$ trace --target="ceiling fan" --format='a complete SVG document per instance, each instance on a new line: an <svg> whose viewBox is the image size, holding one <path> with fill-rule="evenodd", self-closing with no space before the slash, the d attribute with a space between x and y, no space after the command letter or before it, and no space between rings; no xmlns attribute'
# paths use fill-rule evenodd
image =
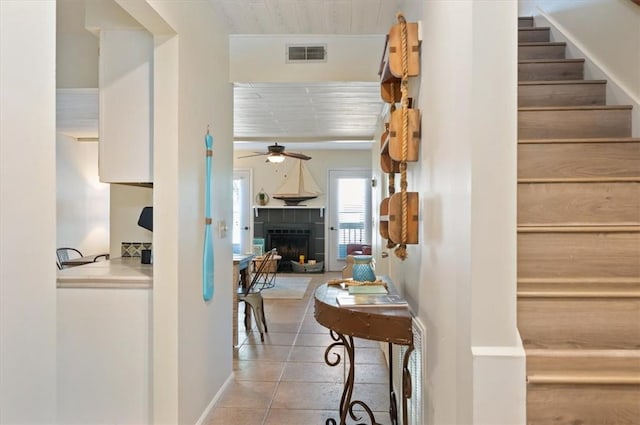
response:
<svg viewBox="0 0 640 425"><path fill-rule="evenodd" d="M280 146L277 142L273 145L268 145L268 151L264 153L257 152L253 153L255 154L238 157L241 158L245 158L250 157L267 155L267 161L276 163L284 161L285 157L290 157L299 159L304 160L309 160L312 158L301 153L289 152L285 152L285 146L281 145Z"/></svg>

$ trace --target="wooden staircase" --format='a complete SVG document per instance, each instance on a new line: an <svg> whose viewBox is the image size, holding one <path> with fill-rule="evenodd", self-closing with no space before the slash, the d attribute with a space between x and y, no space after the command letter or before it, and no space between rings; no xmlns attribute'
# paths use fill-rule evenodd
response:
<svg viewBox="0 0 640 425"><path fill-rule="evenodd" d="M584 81L584 59L565 59L565 43L551 42L549 28L534 27L533 18L519 18L518 155L518 325L527 355L527 423L533 425L545 424L566 425L640 424L640 139L631 137L631 106L606 105L605 80Z"/></svg>

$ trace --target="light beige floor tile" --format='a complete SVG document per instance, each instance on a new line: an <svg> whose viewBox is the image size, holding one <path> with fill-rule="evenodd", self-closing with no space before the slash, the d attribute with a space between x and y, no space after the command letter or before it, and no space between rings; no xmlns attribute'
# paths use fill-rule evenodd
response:
<svg viewBox="0 0 640 425"><path fill-rule="evenodd" d="M289 362L314 362L325 363L325 355L326 347L294 346L288 359ZM332 361L335 357L331 354L333 353L339 354L343 360L344 358L342 347L337 347L331 351L329 360Z"/></svg>
<svg viewBox="0 0 640 425"><path fill-rule="evenodd" d="M388 368L386 365L374 364L357 364L355 370L355 383L367 383L388 384Z"/></svg>
<svg viewBox="0 0 640 425"><path fill-rule="evenodd" d="M284 362L251 361L235 361L233 371L235 380L242 381L268 381L277 382L281 377L285 366Z"/></svg>
<svg viewBox="0 0 640 425"><path fill-rule="evenodd" d="M204 425L261 425L267 413L267 409L239 408L227 408L221 407L213 410L209 416L204 420Z"/></svg>
<svg viewBox="0 0 640 425"><path fill-rule="evenodd" d="M276 409L270 409L265 425L305 425L309 424L320 425L325 424L327 419L332 418L337 418L335 411L311 410Z"/></svg>
<svg viewBox="0 0 640 425"><path fill-rule="evenodd" d="M327 365L324 358L326 349L333 343L328 330L315 321L313 292L321 284L332 278L339 277L339 273L314 276L305 297L300 300L287 300L275 299L265 300L265 309L269 331L262 343L253 320L251 330L244 332L242 305L239 313L240 346L234 350L234 378L205 422L208 425L290 425L325 424L328 418L333 418L339 423L339 404L343 389L345 370L349 365L342 346L334 348L329 354L330 361L336 361L335 352L341 355L340 363L333 367ZM388 410L389 402L386 361L378 342L356 338L356 383L352 400L362 400L375 411L375 421L383 425L390 425ZM362 417L358 422L348 418L347 425L372 422L361 408L356 405L355 410ZM249 399L252 406L246 406Z"/></svg>
<svg viewBox="0 0 640 425"><path fill-rule="evenodd" d="M268 319L280 321L288 321L298 323L300 323L306 311L306 305L301 305L296 307L290 306L270 306L269 308L265 308L265 314Z"/></svg>
<svg viewBox="0 0 640 425"><path fill-rule="evenodd" d="M281 362L286 360L289 354L291 348L287 346L267 345L242 345L237 352L237 360L255 360L264 361Z"/></svg>
<svg viewBox="0 0 640 425"><path fill-rule="evenodd" d="M297 333L300 326L300 322L283 321L279 321L271 320L267 316L267 326L269 332L284 333Z"/></svg>
<svg viewBox="0 0 640 425"><path fill-rule="evenodd" d="M225 390L221 398L216 407L245 408L249 406L256 409L267 409L273 397L278 382L274 382L238 381L232 381Z"/></svg>
<svg viewBox="0 0 640 425"><path fill-rule="evenodd" d="M313 333L310 334L306 333L300 333L297 338L295 342L295 346L304 346L327 347L334 342L330 336L328 330L325 334Z"/></svg>
<svg viewBox="0 0 640 425"><path fill-rule="evenodd" d="M355 352L355 359L356 363L380 364L384 365L386 364L386 360L382 351L378 348L360 348L356 347Z"/></svg>
<svg viewBox="0 0 640 425"><path fill-rule="evenodd" d="M333 367L322 363L292 362L287 362L282 377L282 381L297 382L314 382L337 383L344 383L344 369L342 365L338 365Z"/></svg>
<svg viewBox="0 0 640 425"><path fill-rule="evenodd" d="M340 383L319 383L297 382L280 382L273 401L272 408L297 409L320 410L329 410L338 408L343 387Z"/></svg>
<svg viewBox="0 0 640 425"><path fill-rule="evenodd" d="M292 346L296 338L296 333L283 333L270 331L264 334L264 341L261 341L260 334L256 333L249 334L245 342L247 344L258 344L271 345Z"/></svg>
<svg viewBox="0 0 640 425"><path fill-rule="evenodd" d="M369 340L361 338L354 338L354 343L356 347L361 348L374 348L381 349L381 344L379 341Z"/></svg>
<svg viewBox="0 0 640 425"><path fill-rule="evenodd" d="M265 425L325 425L327 419L332 418L338 423L341 421L337 409L335 411L319 410L305 410L283 409L271 409L266 420ZM382 425L391 425L388 412L374 412L376 422ZM363 422L358 421L354 421L349 417L347 417L347 424L352 425ZM364 420L365 416L358 416ZM363 423L370 424L369 420Z"/></svg>
<svg viewBox="0 0 640 425"><path fill-rule="evenodd" d="M367 404L374 411L389 411L389 394L388 385L384 384L357 383L354 387L354 391L352 400L360 400Z"/></svg>
<svg viewBox="0 0 640 425"><path fill-rule="evenodd" d="M325 334L329 332L328 328L325 327L318 323L313 316L305 316L305 318L302 322L301 329L300 327L300 332L307 333L316 333Z"/></svg>

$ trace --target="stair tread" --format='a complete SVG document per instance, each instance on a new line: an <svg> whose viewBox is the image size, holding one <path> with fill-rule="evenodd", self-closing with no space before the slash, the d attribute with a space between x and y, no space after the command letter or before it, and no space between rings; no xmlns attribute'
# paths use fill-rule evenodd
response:
<svg viewBox="0 0 640 425"><path fill-rule="evenodd" d="M527 357L535 357L571 358L594 357L604 357L612 359L623 358L637 358L640 362L640 349L551 349L527 348L526 350Z"/></svg>
<svg viewBox="0 0 640 425"><path fill-rule="evenodd" d="M603 277L593 276L591 277L567 277L557 278L559 277L531 278L518 278L517 283L600 283L605 282L629 284L640 284L640 276L636 277Z"/></svg>
<svg viewBox="0 0 640 425"><path fill-rule="evenodd" d="M595 371L586 371L582 373L566 373L561 372L553 373L535 373L527 376L527 382L531 384L598 384L621 385L640 385L640 373L617 372Z"/></svg>
<svg viewBox="0 0 640 425"><path fill-rule="evenodd" d="M586 59L564 58L546 58L542 59L519 59L517 64L535 64L556 63L584 63Z"/></svg>
<svg viewBox="0 0 640 425"><path fill-rule="evenodd" d="M538 232L580 232L584 233L603 232L640 232L640 226L636 225L625 225L627 224L619 225L612 224L584 225L569 225L564 224L560 225L543 225L545 226L537 225L517 225L517 232L529 232L533 233Z"/></svg>
<svg viewBox="0 0 640 425"><path fill-rule="evenodd" d="M519 81L518 85L568 85L572 84L576 85L595 84L606 84L608 80L528 80L526 81Z"/></svg>
<svg viewBox="0 0 640 425"><path fill-rule="evenodd" d="M517 29L520 31L543 31L550 30L550 27L546 27L523 27Z"/></svg>
<svg viewBox="0 0 640 425"><path fill-rule="evenodd" d="M631 105L586 105L582 106L541 106L519 107L518 111L528 112L526 111L571 111L575 110L577 111L581 110L585 111L600 110L630 110L634 107Z"/></svg>
<svg viewBox="0 0 640 425"><path fill-rule="evenodd" d="M579 383L640 384L640 349L597 349L525 348L527 363L527 378L529 382L545 383Z"/></svg>
<svg viewBox="0 0 640 425"><path fill-rule="evenodd" d="M627 183L640 182L640 174L633 176L603 176L589 177L585 176L581 177L525 177L517 179L517 183Z"/></svg>
<svg viewBox="0 0 640 425"><path fill-rule="evenodd" d="M553 42L549 41L551 42L519 42L518 45L520 47L526 47L545 46L565 46L567 42Z"/></svg>
<svg viewBox="0 0 640 425"><path fill-rule="evenodd" d="M565 143L636 143L640 142L640 138L632 137L609 137L605 138L586 138L546 139L519 139L517 143L524 144L542 144Z"/></svg>
<svg viewBox="0 0 640 425"><path fill-rule="evenodd" d="M623 291L617 290L605 291L597 289L592 290L533 290L517 291L517 297L522 298L606 298L640 298L640 289L636 290L629 290Z"/></svg>

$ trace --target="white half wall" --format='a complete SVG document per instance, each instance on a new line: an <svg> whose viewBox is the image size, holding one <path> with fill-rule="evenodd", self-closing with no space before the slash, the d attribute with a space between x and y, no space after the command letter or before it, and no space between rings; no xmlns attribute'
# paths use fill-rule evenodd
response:
<svg viewBox="0 0 640 425"><path fill-rule="evenodd" d="M12 0L2 0L0 4L0 363L0 424L56 424L56 268L54 264L56 236L55 109L55 43L56 3L52 1L39 2Z"/></svg>
<svg viewBox="0 0 640 425"><path fill-rule="evenodd" d="M67 425L102 424L129 424L134 425L151 423L151 320L152 291L148 289L86 287L82 288L59 288L57 296L58 313L57 322L57 361L59 378L58 383L58 423Z"/></svg>

